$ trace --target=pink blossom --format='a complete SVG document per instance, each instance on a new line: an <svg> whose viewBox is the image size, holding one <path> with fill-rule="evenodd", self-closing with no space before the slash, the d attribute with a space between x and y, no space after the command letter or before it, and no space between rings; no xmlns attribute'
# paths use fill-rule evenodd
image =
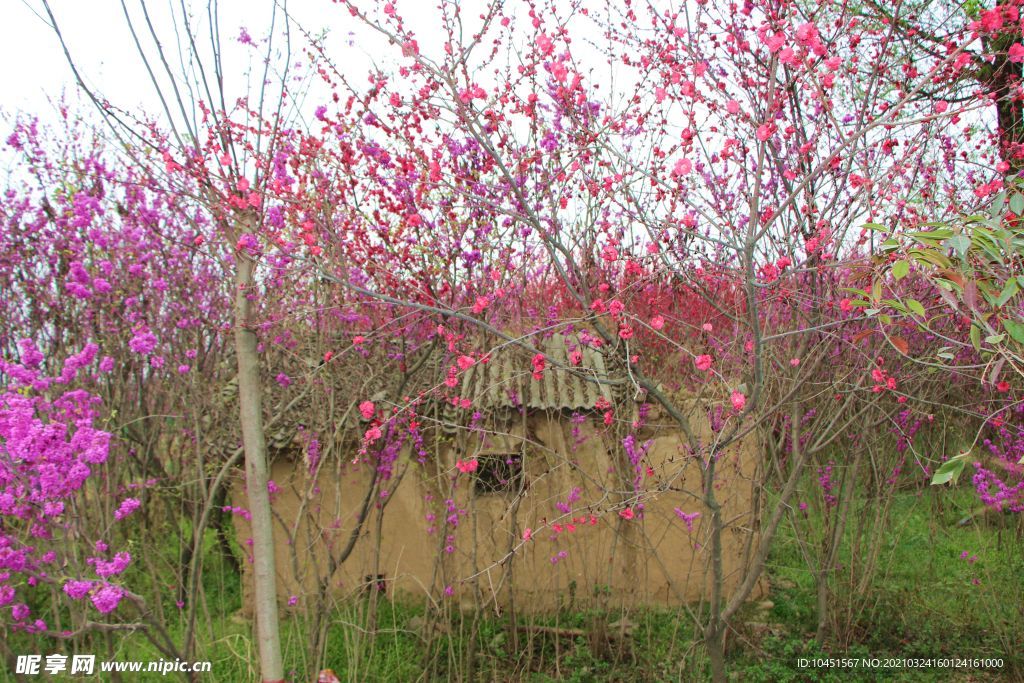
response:
<svg viewBox="0 0 1024 683"><path fill-rule="evenodd" d="M259 247L259 242L255 235L246 233L241 235L236 244L236 248L238 251L247 253L251 255L258 255L260 250Z"/></svg>
<svg viewBox="0 0 1024 683"><path fill-rule="evenodd" d="M695 358L694 363L697 368L698 369L705 372L710 371L713 363L713 359L711 355L705 354L701 354Z"/></svg>
<svg viewBox="0 0 1024 683"><path fill-rule="evenodd" d="M688 533L692 533L694 521L701 516L701 512L687 513L683 512L680 508L676 507L674 511L679 518L683 521L687 528Z"/></svg>
<svg viewBox="0 0 1024 683"><path fill-rule="evenodd" d="M97 575L104 578L122 573L128 566L131 562L131 555L127 552L120 552L115 555L113 559L109 561L105 561L94 558L92 560L96 566L94 568Z"/></svg>
<svg viewBox="0 0 1024 683"><path fill-rule="evenodd" d="M96 609L102 613L106 614L115 610L124 596L124 591L120 587L110 584L104 584L101 588L92 594L91 599Z"/></svg>
<svg viewBox="0 0 1024 683"><path fill-rule="evenodd" d="M359 404L358 409L363 419L369 420L373 417L376 411L375 404L369 400L365 400Z"/></svg>
<svg viewBox="0 0 1024 683"><path fill-rule="evenodd" d="M664 328L665 322L664 316L659 315L655 315L650 322L651 327L656 330L660 330Z"/></svg>
<svg viewBox="0 0 1024 683"><path fill-rule="evenodd" d="M764 41L770 52L773 53L777 52L785 43L785 35L781 32L776 32L770 35L765 34Z"/></svg>
<svg viewBox="0 0 1024 683"><path fill-rule="evenodd" d="M478 464L478 460L474 458L474 459L468 461L458 460L457 459L456 466L459 471L463 473L468 473L476 471Z"/></svg>
<svg viewBox="0 0 1024 683"><path fill-rule="evenodd" d="M802 43L805 43L812 40L818 36L818 30L814 24L810 23L804 23L797 28L796 33L796 39Z"/></svg>
<svg viewBox="0 0 1024 683"><path fill-rule="evenodd" d="M121 520L130 515L141 506L141 502L137 499L133 498L127 498L123 500L118 508L115 512L114 516L116 520Z"/></svg>
<svg viewBox="0 0 1024 683"><path fill-rule="evenodd" d="M129 342L129 349L134 352L142 355L146 355L152 352L155 347L157 342L156 338L150 331L148 327L143 326L136 329L133 337Z"/></svg>
<svg viewBox="0 0 1024 683"><path fill-rule="evenodd" d="M475 361L471 356L466 355L462 355L457 358L457 363L460 369L464 371L467 370L474 365Z"/></svg>
<svg viewBox="0 0 1024 683"><path fill-rule="evenodd" d="M747 399L743 393L734 390L731 395L731 401L733 408L737 411L741 411L745 407Z"/></svg>
<svg viewBox="0 0 1024 683"><path fill-rule="evenodd" d="M491 302L489 298L485 296L478 296L472 309L473 313L478 315L481 313L489 306Z"/></svg>
<svg viewBox="0 0 1024 683"><path fill-rule="evenodd" d="M1014 43L1009 49L1007 54L1009 62L1018 63L1024 62L1024 46L1020 43Z"/></svg>
<svg viewBox="0 0 1024 683"><path fill-rule="evenodd" d="M546 364L546 360L544 355L540 353L534 355L531 362L533 369L532 375L535 380L539 380L543 378L543 374Z"/></svg>
<svg viewBox="0 0 1024 683"><path fill-rule="evenodd" d="M554 49L553 40L546 34L541 34L536 40L536 46L543 56L550 55Z"/></svg>
<svg viewBox="0 0 1024 683"><path fill-rule="evenodd" d="M63 591L70 597L77 600L85 597L93 587L93 581L68 580L63 587Z"/></svg>

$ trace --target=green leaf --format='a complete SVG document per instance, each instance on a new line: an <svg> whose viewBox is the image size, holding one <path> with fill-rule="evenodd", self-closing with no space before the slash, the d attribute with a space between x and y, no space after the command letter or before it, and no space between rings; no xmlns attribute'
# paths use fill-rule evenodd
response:
<svg viewBox="0 0 1024 683"><path fill-rule="evenodd" d="M898 300L892 299L886 299L881 302L889 307L901 312L906 312L906 308L902 302Z"/></svg>
<svg viewBox="0 0 1024 683"><path fill-rule="evenodd" d="M910 268L910 264L904 259L893 264L892 269L893 276L896 280L900 280L908 275Z"/></svg>
<svg viewBox="0 0 1024 683"><path fill-rule="evenodd" d="M975 350L980 351L981 347L981 332L980 328L976 324L972 324L969 335L971 342L975 349Z"/></svg>
<svg viewBox="0 0 1024 683"><path fill-rule="evenodd" d="M1007 336L1004 334L996 334L994 335L990 335L985 338L985 342L989 344L994 345L1001 343Z"/></svg>
<svg viewBox="0 0 1024 683"><path fill-rule="evenodd" d="M956 483L966 463L966 460L971 451L966 451L951 458L941 465L932 477L931 485L941 485L950 482Z"/></svg>
<svg viewBox="0 0 1024 683"><path fill-rule="evenodd" d="M911 249L907 253L919 262L923 264L930 264L947 269L951 267L952 263L945 255L934 250L916 249Z"/></svg>
<svg viewBox="0 0 1024 683"><path fill-rule="evenodd" d="M1001 307L1007 303L1019 290L1019 286L1016 279L1012 279L1007 282L1000 295L995 302L996 307Z"/></svg>
<svg viewBox="0 0 1024 683"><path fill-rule="evenodd" d="M952 229L948 228L940 228L930 231L923 231L907 233L908 237L921 241L937 241L951 238L954 234Z"/></svg>
<svg viewBox="0 0 1024 683"><path fill-rule="evenodd" d="M869 223L865 223L863 227L870 230L882 232L889 232L889 228L886 226L878 223L870 222Z"/></svg>
<svg viewBox="0 0 1024 683"><path fill-rule="evenodd" d="M1024 195L1015 192L1010 196L1009 205L1010 210L1015 214L1020 215L1024 212Z"/></svg>
<svg viewBox="0 0 1024 683"><path fill-rule="evenodd" d="M915 299L909 299L905 302L907 308L913 313L923 318L926 314L925 310L923 306L920 302Z"/></svg>
<svg viewBox="0 0 1024 683"><path fill-rule="evenodd" d="M970 241L968 237L962 234L953 237L946 241L946 247L952 248L959 258L963 258L970 246Z"/></svg>
<svg viewBox="0 0 1024 683"><path fill-rule="evenodd" d="M1003 327L1012 338L1019 343L1024 344L1024 323L1008 319L1004 319L1002 322Z"/></svg>
<svg viewBox="0 0 1024 683"><path fill-rule="evenodd" d="M990 210L993 215L997 215L1001 213L1006 200L1006 193L1005 190L1000 192L994 197Z"/></svg>
<svg viewBox="0 0 1024 683"><path fill-rule="evenodd" d="M992 263L1002 263L1004 260L1001 250L1001 246L991 234L986 231L982 234L981 229L977 229L974 241L976 248L984 252Z"/></svg>

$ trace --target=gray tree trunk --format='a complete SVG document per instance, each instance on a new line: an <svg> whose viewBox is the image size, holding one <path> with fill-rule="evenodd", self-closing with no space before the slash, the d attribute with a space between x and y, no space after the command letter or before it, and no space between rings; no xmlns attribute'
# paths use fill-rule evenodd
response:
<svg viewBox="0 0 1024 683"><path fill-rule="evenodd" d="M281 652L276 587L276 573L271 510L268 488L268 468L261 402L261 388L256 334L252 327L252 303L249 296L253 288L255 263L248 255L238 252L236 259L236 285L234 318L241 428L245 459L246 485L253 543L254 606L261 677L266 683L283 683L284 678Z"/></svg>

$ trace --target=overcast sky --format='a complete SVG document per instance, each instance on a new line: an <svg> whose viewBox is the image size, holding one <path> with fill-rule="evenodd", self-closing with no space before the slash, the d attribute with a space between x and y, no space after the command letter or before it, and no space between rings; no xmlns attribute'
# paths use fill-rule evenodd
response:
<svg viewBox="0 0 1024 683"><path fill-rule="evenodd" d="M150 111L159 106L155 91L134 46L119 0L51 0L50 4L73 57L88 85L113 102L128 109L141 107ZM53 115L54 107L49 102L66 93L72 100L80 99L70 67L46 15L41 0L0 0L0 64L0 108L8 113L20 110L38 113L45 119ZM349 68L369 68L371 57L378 60L381 46L364 33L357 37L358 27L345 9L329 0L288 0L288 10L300 26L314 34L329 29L328 53ZM258 65L259 54L238 41L244 27L257 43L266 35L272 5L270 1L224 0L220 1L220 28L224 52L225 70L238 86L244 86L249 65ZM173 62L176 42L168 7L180 7L180 0L146 0L145 6ZM195 6L198 30L206 38L205 2L186 1L186 5ZM420 1L403 8L403 14L412 19L430 18ZM147 31L138 0L125 0L141 31ZM301 61L301 49L307 42L296 34L292 63ZM143 33L142 42L149 46L152 40Z"/></svg>

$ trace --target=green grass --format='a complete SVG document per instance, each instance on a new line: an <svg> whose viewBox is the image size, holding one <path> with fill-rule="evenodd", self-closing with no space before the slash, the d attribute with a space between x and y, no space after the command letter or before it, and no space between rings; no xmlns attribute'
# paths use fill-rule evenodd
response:
<svg viewBox="0 0 1024 683"><path fill-rule="evenodd" d="M800 541L822 525L822 518L813 516L797 527L783 525L769 560L770 600L745 606L729 639L729 669L734 681L946 681L1019 680L1024 673L1024 659L1018 646L1024 636L1024 556L1016 518L989 518L967 526L956 525L977 504L969 492L929 491L897 495L880 535L878 572L863 593L852 590L842 568L832 582L831 606L839 612L852 605L859 611L838 621L839 627L822 647L815 642L816 613L815 583L800 551ZM327 663L343 681L493 680L552 681L648 681L705 680L706 663L689 615L674 610L633 610L628 613L574 610L520 621L525 628L513 633L508 620L452 614L427 629L424 605L380 600L373 632L367 630L366 599L342 607L332 614L327 634ZM240 682L254 680L256 656L251 623L232 615L241 603L240 585L210 544L204 585L211 620L200 625L201 658L212 660L214 671L200 680ZM1002 657L1002 671L904 670L900 671L797 669L798 658L831 657L865 658ZM113 638L109 652L104 642L96 640L94 652L103 659L152 660L161 656L141 635ZM307 670L305 623L294 616L282 622L286 671ZM612 631L608 625L625 617L633 627L629 638L609 640L588 635ZM10 643L16 653L38 651L40 643L21 635ZM124 677L131 681L175 681L175 677L150 674ZM839 553L840 566L850 567L849 533ZM868 503L850 514L861 520L875 510ZM964 550L978 559L971 564L960 557ZM173 626L172 637L180 639L181 625ZM165 606L173 606L174 596L164 596ZM574 637L571 628L587 634ZM0 674L0 681L15 680Z"/></svg>
<svg viewBox="0 0 1024 683"><path fill-rule="evenodd" d="M1017 518L987 515L963 527L956 523L978 507L971 492L928 489L919 494L901 494L895 498L890 518L881 535L880 569L865 592L852 594L847 581L833 582L832 606L860 605L864 608L845 628L855 636L845 647L827 642L823 649L813 641L816 625L815 580L803 561L793 529L784 530L773 549L768 570L774 586L770 598L774 605L767 617L779 626L780 635L772 635L757 647L738 654L733 665L743 671L743 680L783 681L836 680L1018 680L1024 671L1024 658L1018 645L1024 633L1024 585L1021 581L1024 565ZM845 672L833 675L818 669L818 679L792 669L797 658L814 656L923 658L944 657L999 657L1005 662L1001 672L974 670L951 672L922 670ZM839 564L845 567L851 562L848 544L839 554ZM961 557L964 551L977 559L971 563ZM852 511L856 516L871 513L863 508Z"/></svg>

